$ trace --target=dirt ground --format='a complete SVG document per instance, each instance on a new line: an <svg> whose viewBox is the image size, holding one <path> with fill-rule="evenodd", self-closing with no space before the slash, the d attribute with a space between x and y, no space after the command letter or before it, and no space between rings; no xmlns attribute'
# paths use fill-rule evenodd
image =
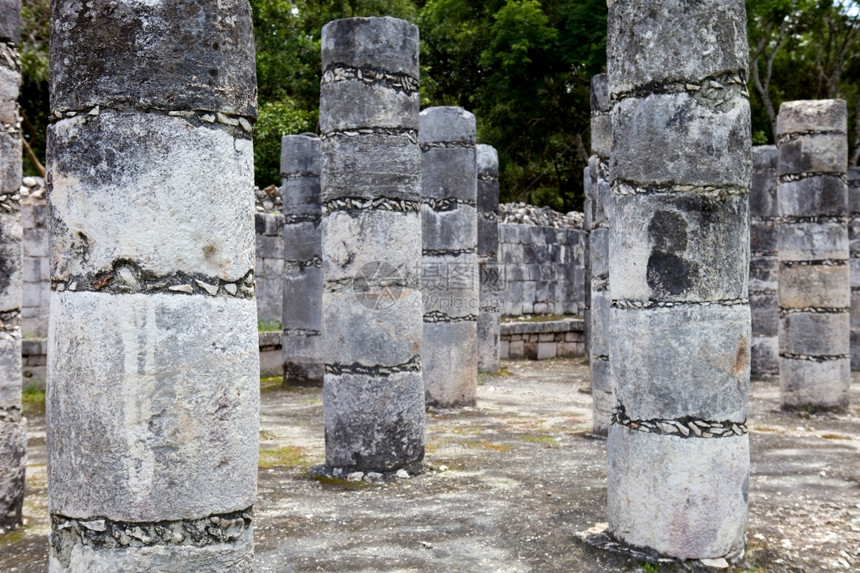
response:
<svg viewBox="0 0 860 573"><path fill-rule="evenodd" d="M427 414L427 470L423 475L388 483L325 481L310 477L307 467L324 462L321 390L281 388L276 382L263 384L259 493L256 508L256 552L261 572L350 571L560 572L669 571L708 570L701 562L649 563L640 558L605 552L580 541L575 535L605 520L605 442L589 436L591 408L587 365L575 360L505 362L502 374L481 377L478 408ZM749 420L752 458L747 553L730 571L771 572L860 571L860 378L855 375L849 414L789 415L778 410L778 388L773 382L753 381ZM0 537L0 572L45 572L48 528L43 414L38 405L28 407L29 431L26 525L22 530Z"/></svg>

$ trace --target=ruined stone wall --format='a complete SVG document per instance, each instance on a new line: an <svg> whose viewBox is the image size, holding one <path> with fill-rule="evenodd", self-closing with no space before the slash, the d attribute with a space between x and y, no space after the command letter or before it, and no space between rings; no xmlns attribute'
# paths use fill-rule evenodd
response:
<svg viewBox="0 0 860 573"><path fill-rule="evenodd" d="M526 223L512 223L510 214L511 207L503 204L502 217L499 226L499 255L501 278L504 283L500 293L503 305L501 313L505 316L517 316L535 314L550 314L554 315L579 314L584 310L585 295L584 290L585 279L584 258L588 233L582 230L581 214L574 222L561 226L542 226Z"/></svg>
<svg viewBox="0 0 860 573"><path fill-rule="evenodd" d="M501 323L501 331L500 354L503 359L518 359L541 360L556 358L576 358L585 356L585 345L584 320L579 318L567 318L560 320L529 322L508 321Z"/></svg>

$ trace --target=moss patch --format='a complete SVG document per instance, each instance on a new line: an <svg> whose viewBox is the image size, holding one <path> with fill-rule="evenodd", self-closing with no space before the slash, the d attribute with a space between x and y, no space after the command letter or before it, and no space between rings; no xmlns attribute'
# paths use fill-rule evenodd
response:
<svg viewBox="0 0 860 573"><path fill-rule="evenodd" d="M273 450L260 450L259 457L258 467L264 469L283 466L286 467L308 467L312 463L307 459L305 448L287 445Z"/></svg>

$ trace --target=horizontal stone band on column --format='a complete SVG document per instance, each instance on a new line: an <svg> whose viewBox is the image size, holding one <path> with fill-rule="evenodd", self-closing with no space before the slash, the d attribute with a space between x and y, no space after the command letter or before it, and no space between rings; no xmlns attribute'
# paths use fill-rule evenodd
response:
<svg viewBox="0 0 860 573"><path fill-rule="evenodd" d="M418 143L418 137L417 130L409 128L362 127L362 128L329 131L325 132L320 135L320 140L324 141L330 139L358 137L364 135L380 135L400 137L406 137L411 143Z"/></svg>
<svg viewBox="0 0 860 573"><path fill-rule="evenodd" d="M426 323L439 323L444 322L448 323L465 322L472 322L478 320L478 315L471 314L462 316L451 316L445 313L438 311L432 311L424 314L422 319Z"/></svg>
<svg viewBox="0 0 860 573"><path fill-rule="evenodd" d="M748 299L726 299L728 300L716 301L686 302L663 301L657 300L640 301L638 300L613 300L611 304L612 308L625 309L635 309L666 308L692 306L727 306L725 307L744 305L749 304Z"/></svg>
<svg viewBox="0 0 860 573"><path fill-rule="evenodd" d="M721 438L744 435L748 433L747 424L730 421L715 421L698 419L688 416L676 419L664 419L632 420L626 415L624 406L619 404L613 409L611 422L636 430L643 432L670 435L674 435L681 438Z"/></svg>
<svg viewBox="0 0 860 573"><path fill-rule="evenodd" d="M782 144L790 142L802 137L813 136L826 136L830 135L845 136L848 134L842 130L807 130L805 131L800 131L783 134L777 137L777 144ZM845 174L840 173L844 178Z"/></svg>
<svg viewBox="0 0 860 573"><path fill-rule="evenodd" d="M173 117L181 117L194 127L205 127L221 129L237 138L249 140L252 138L253 128L252 121L256 121L253 116L242 116L207 110L190 110L170 111L155 109L148 109L144 112L138 111L135 105L113 105L109 107L96 106L89 109L73 110L62 112L54 112L49 119L50 124L54 124L63 120L80 116L84 118L95 118L106 112L125 113L132 112Z"/></svg>
<svg viewBox="0 0 860 573"><path fill-rule="evenodd" d="M58 555L62 557L64 548L69 550L76 544L97 548L146 547L173 545L182 545L202 547L233 541L239 538L252 526L253 506L245 510L209 516L197 519L187 519L171 521L145 522L128 522L116 521L103 517L89 517L85 519L77 519L56 514L51 515L51 530L50 542ZM69 537L77 538L70 541Z"/></svg>
<svg viewBox="0 0 860 573"><path fill-rule="evenodd" d="M9 422L16 423L20 421L22 417L22 408L17 406L8 406L4 407L0 407L0 423L7 423Z"/></svg>
<svg viewBox="0 0 860 573"><path fill-rule="evenodd" d="M468 248L464 249L423 249L421 254L429 256L451 256L456 257L462 255L476 254L477 250L476 248Z"/></svg>
<svg viewBox="0 0 860 573"><path fill-rule="evenodd" d="M94 274L70 276L67 280L51 280L51 289L60 292L67 290L81 292L89 291L116 294L136 293L147 294L200 294L212 296L224 296L249 299L254 297L254 270L249 270L240 281L228 282L216 277L207 276L197 273L176 272L165 276L158 276L142 269L134 261L124 260L114 262L112 270Z"/></svg>
<svg viewBox="0 0 860 573"><path fill-rule="evenodd" d="M420 147L421 151L427 151L431 149L452 149L456 148L463 149L474 149L476 146L474 142L452 141L432 141L430 142L421 142Z"/></svg>
<svg viewBox="0 0 860 573"><path fill-rule="evenodd" d="M779 265L786 268L801 267L819 267L823 266L828 267L844 267L849 266L849 260L847 259L826 259L804 260L789 261L783 260L779 261Z"/></svg>
<svg viewBox="0 0 860 573"><path fill-rule="evenodd" d="M718 108L721 104L732 99L738 94L744 97L749 97L746 87L746 71L741 69L736 71L720 73L706 78L681 82L676 81L650 82L631 90L612 93L611 98L613 102L631 98L642 98L658 94L686 93L692 96L702 105ZM592 115L600 113L592 110Z"/></svg>
<svg viewBox="0 0 860 573"><path fill-rule="evenodd" d="M350 80L359 80L367 84L372 84L408 94L419 92L420 83L419 79L404 73L400 73L374 68L369 66L357 67L336 63L332 63L327 66L320 83L325 84Z"/></svg>
<svg viewBox="0 0 860 573"><path fill-rule="evenodd" d="M793 354L780 352L779 356L786 359L807 361L814 362L826 362L849 359L851 354L829 355L807 355Z"/></svg>
<svg viewBox="0 0 860 573"><path fill-rule="evenodd" d="M805 307L803 308L783 308L779 309L779 316L781 317L793 314L802 313L834 314L843 314L850 313L850 307Z"/></svg>
<svg viewBox="0 0 860 573"><path fill-rule="evenodd" d="M422 202L434 211L439 212L444 212L456 210L460 206L465 206L476 207L476 201L452 197L440 199L434 198L424 198Z"/></svg>
<svg viewBox="0 0 860 573"><path fill-rule="evenodd" d="M376 366L369 366L358 363L348 364L350 365L325 363L325 373L335 375L352 374L378 376L383 377L406 372L421 372L421 356L413 356L410 360L402 364L389 366L378 365Z"/></svg>
<svg viewBox="0 0 860 573"><path fill-rule="evenodd" d="M21 311L16 309L17 310L5 311L0 311L0 331L15 331L21 326Z"/></svg>
<svg viewBox="0 0 860 573"><path fill-rule="evenodd" d="M326 215L335 211L367 211L378 210L408 213L421 211L421 202L410 200L381 197L372 199L356 198L341 198L329 200L322 203L322 214Z"/></svg>
<svg viewBox="0 0 860 573"><path fill-rule="evenodd" d="M283 332L285 335L292 336L308 336L308 337L321 335L321 331L309 329L284 329Z"/></svg>
<svg viewBox="0 0 860 573"><path fill-rule="evenodd" d="M705 186L670 184L657 184L645 185L633 182L617 179L612 182L611 189L614 196L670 194L676 194L680 195L689 194L723 199L731 195L748 195L750 189L733 185L719 186Z"/></svg>

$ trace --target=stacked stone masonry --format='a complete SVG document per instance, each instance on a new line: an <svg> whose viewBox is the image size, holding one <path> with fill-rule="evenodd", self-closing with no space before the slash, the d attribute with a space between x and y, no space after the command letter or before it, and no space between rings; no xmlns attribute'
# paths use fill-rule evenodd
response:
<svg viewBox="0 0 860 573"><path fill-rule="evenodd" d="M423 316L421 289L422 233L421 224L421 151L419 145L418 28L394 18L351 18L328 23L321 32L323 75L320 99L323 279L323 335L326 352L323 395L327 467L382 472L419 467L423 459L425 406L421 353Z"/></svg>
<svg viewBox="0 0 860 573"><path fill-rule="evenodd" d="M585 354L584 325L583 319L577 318L566 318L557 320L546 320L530 322L508 321L501 323L501 344L500 353L502 359L518 359L545 360L555 358L582 358Z"/></svg>
<svg viewBox="0 0 860 573"><path fill-rule="evenodd" d="M843 410L847 407L850 378L850 316L851 296L846 169L848 156L847 135L847 107L843 100L790 101L782 104L777 118L779 227L778 234L779 268L779 365L781 403L784 408L817 408Z"/></svg>
<svg viewBox="0 0 860 573"><path fill-rule="evenodd" d="M282 329L284 293L284 217L279 213L264 213L258 212L254 214L256 235L255 258L255 289L258 323L260 329L269 331Z"/></svg>
<svg viewBox="0 0 860 573"><path fill-rule="evenodd" d="M778 154L776 146L759 146L753 148L752 160L753 166L750 193L750 269L749 299L751 310L752 342L751 347L751 376L767 378L778 375L779 369L779 308L777 300L778 272L778 211L776 174Z"/></svg>
<svg viewBox="0 0 860 573"><path fill-rule="evenodd" d="M0 0L0 534L21 526L25 475L26 420L22 416L22 360L22 264L21 173L21 133L17 99L21 81L21 66L18 50L21 0Z"/></svg>
<svg viewBox="0 0 860 573"><path fill-rule="evenodd" d="M851 275L851 327L850 342L851 370L860 370L860 167L849 167L847 173L847 183L849 218L848 225Z"/></svg>
<svg viewBox="0 0 860 573"><path fill-rule="evenodd" d="M478 229L477 246L479 265L479 291L480 306L477 325L478 347L478 371L486 373L498 372L500 365L500 322L503 286L502 271L499 261L499 180L497 151L490 145L477 144L476 149Z"/></svg>
<svg viewBox="0 0 860 573"><path fill-rule="evenodd" d="M743 0L663 1L619 0L609 3L608 66L612 113L612 144L609 175L613 201L609 270L611 289L610 349L615 407L607 441L609 531L617 540L678 558L695 559L731 556L743 551L748 510L749 442L745 429L749 381L750 315L748 300L749 209L747 200L751 174L750 124L747 82L746 14Z"/></svg>
<svg viewBox="0 0 860 573"><path fill-rule="evenodd" d="M300 135L283 137L281 160L283 217L283 331L282 341L284 384L318 386L323 385L324 369L322 338L322 295L323 291L320 172L321 155L320 140L315 136Z"/></svg>
<svg viewBox="0 0 860 573"><path fill-rule="evenodd" d="M48 175L51 239L51 312L48 336L47 451L51 526L49 570L53 572L114 571L254 571L252 509L255 500L258 454L259 366L254 277L254 214L252 124L257 115L251 11L247 0L151 2L124 0L52 1L50 62L52 119L48 132Z"/></svg>
<svg viewBox="0 0 860 573"><path fill-rule="evenodd" d="M422 154L422 231L423 235L422 288L424 305L422 354L426 405L438 407L474 406L477 394L477 324L480 307L477 251L478 221L477 213L476 124L474 115L458 107L431 107L420 112L419 138Z"/></svg>
<svg viewBox="0 0 860 573"><path fill-rule="evenodd" d="M592 77L591 86L591 141L593 155L589 158L588 183L585 188L589 196L589 205L591 210L588 253L589 283L586 287L589 291L589 360L591 373L593 406L593 432L597 435L606 435L609 428L613 405L611 382L609 328L610 319L609 240L611 225L612 199L608 176L612 138L611 111L609 92L609 78L605 73Z"/></svg>

